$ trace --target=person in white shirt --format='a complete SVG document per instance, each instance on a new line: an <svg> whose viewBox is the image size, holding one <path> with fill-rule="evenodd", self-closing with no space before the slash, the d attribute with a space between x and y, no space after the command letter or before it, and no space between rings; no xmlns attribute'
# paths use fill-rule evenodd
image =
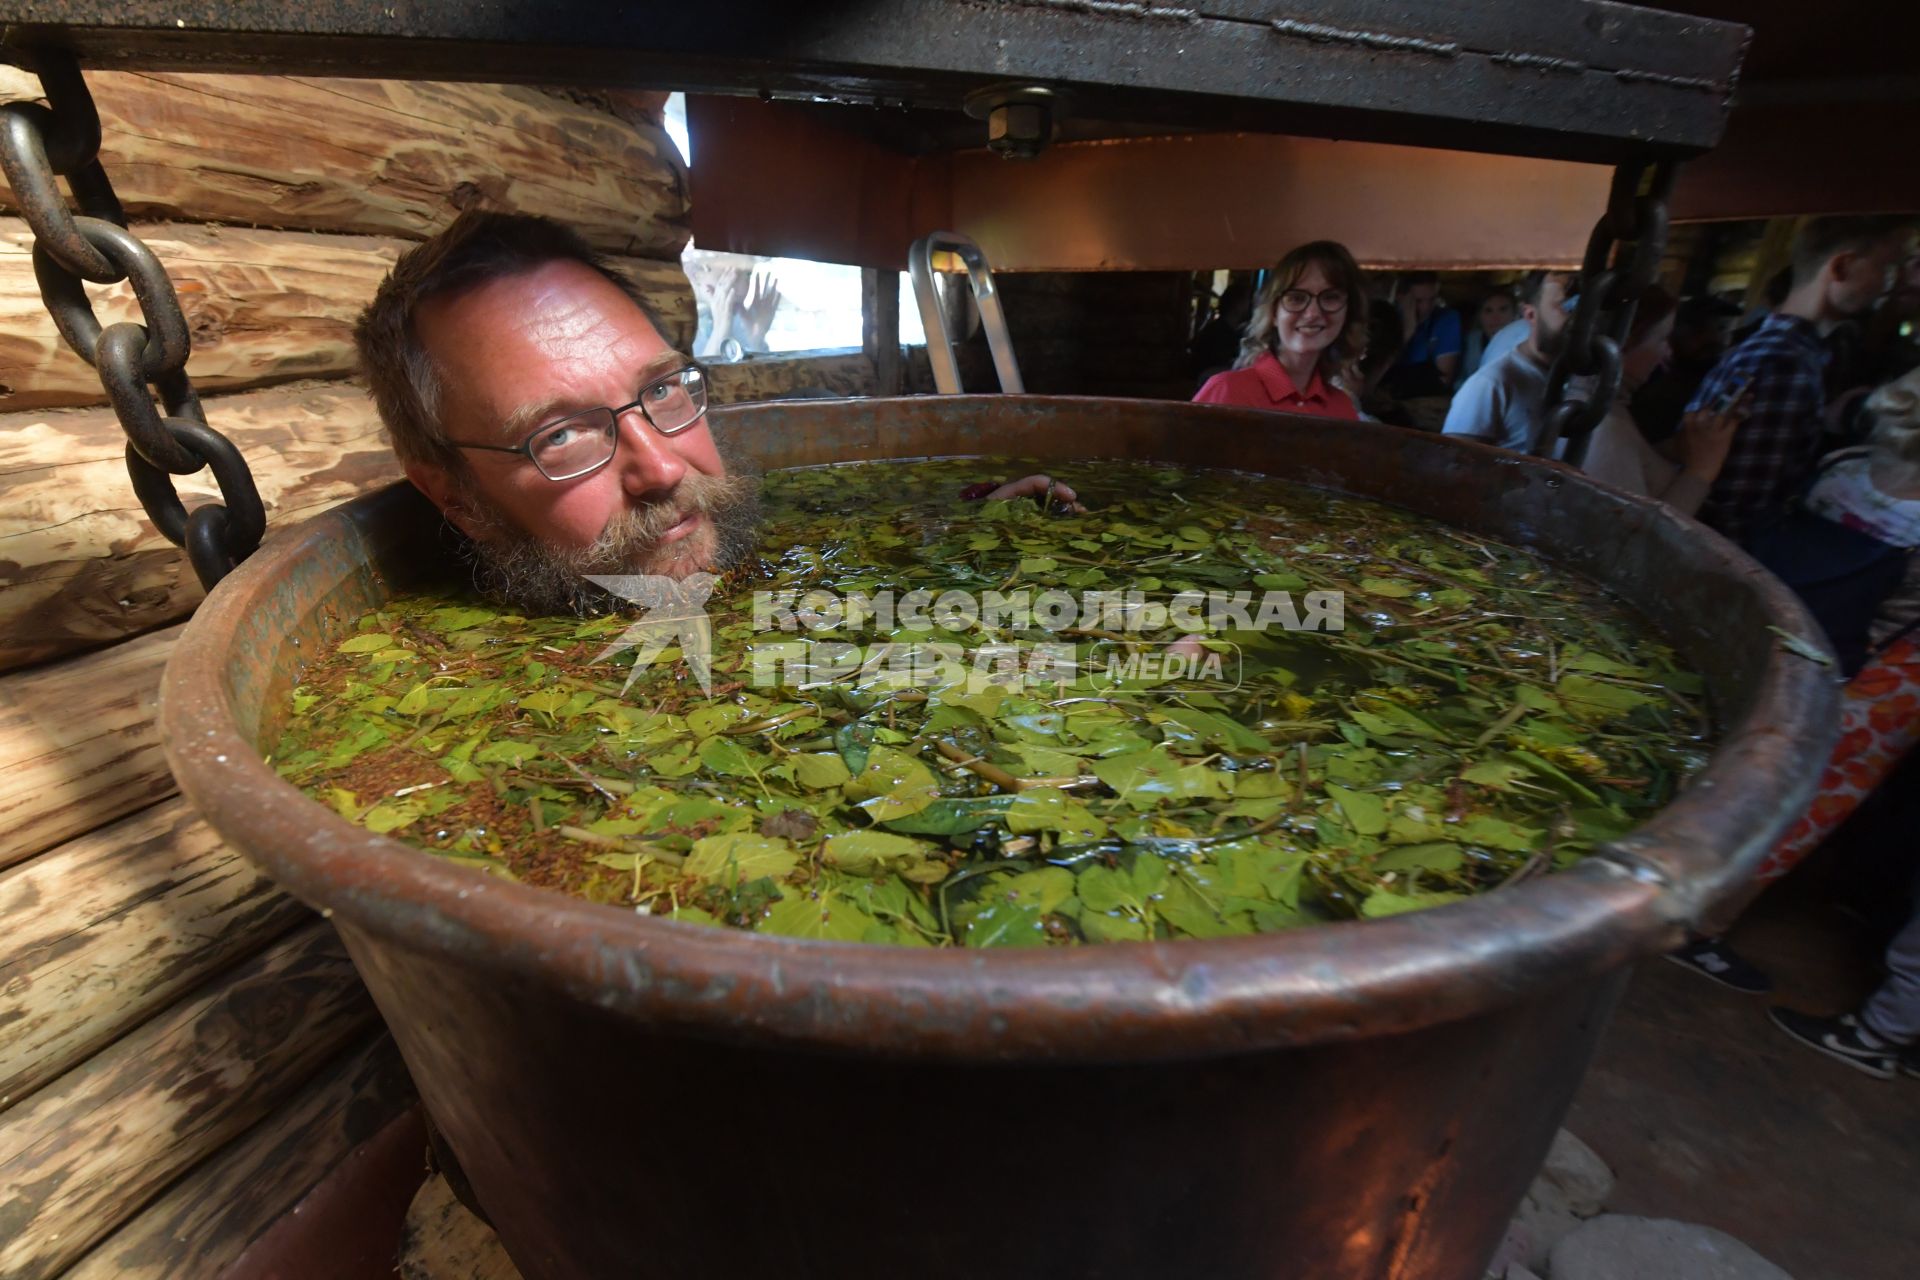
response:
<svg viewBox="0 0 1920 1280"><path fill-rule="evenodd" d="M1563 306L1574 277L1571 272L1531 272L1521 285L1522 317L1529 329L1528 338L1502 356L1488 361L1458 389L1443 427L1444 433L1472 438L1523 453L1533 453L1541 437L1545 419L1545 392L1552 359L1563 343L1570 317Z"/></svg>

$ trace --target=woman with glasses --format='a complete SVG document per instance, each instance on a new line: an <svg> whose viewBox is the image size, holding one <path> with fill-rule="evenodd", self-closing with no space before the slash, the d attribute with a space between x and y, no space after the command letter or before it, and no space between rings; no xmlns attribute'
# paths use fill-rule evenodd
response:
<svg viewBox="0 0 1920 1280"><path fill-rule="evenodd" d="M1257 297L1235 367L1206 381L1193 402L1230 405L1350 420L1359 418L1354 394L1361 385L1357 364L1366 351L1367 311L1362 273L1346 248L1335 241L1315 241L1295 248L1276 264Z"/></svg>

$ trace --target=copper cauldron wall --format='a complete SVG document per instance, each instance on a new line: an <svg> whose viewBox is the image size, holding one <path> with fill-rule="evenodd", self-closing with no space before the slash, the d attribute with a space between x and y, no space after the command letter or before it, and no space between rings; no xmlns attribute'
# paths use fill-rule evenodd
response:
<svg viewBox="0 0 1920 1280"><path fill-rule="evenodd" d="M767 467L872 458L1014 453L1057 461L1115 456L1245 468L1385 500L1483 535L1534 547L1633 601L1706 675L1725 735L1704 775L1656 819L1574 869L1440 910L1253 938L989 953L924 951L777 939L664 922L483 877L352 826L276 778L255 749L304 661L368 606L447 569L433 542L438 520L405 485L351 503L269 543L216 590L190 624L162 687L165 748L183 789L219 832L338 926L484 1208L527 1277L1153 1277L1467 1280L1479 1276L1571 1099L1630 961L1670 946L1732 896L1809 794L1833 732L1836 692L1825 669L1780 647L1769 629L1818 634L1788 592L1730 545L1667 509L1601 488L1559 466L1394 428L1138 401L951 396L943 399L757 405L715 412L716 429L737 453ZM1097 493L1097 463L1062 470Z"/></svg>

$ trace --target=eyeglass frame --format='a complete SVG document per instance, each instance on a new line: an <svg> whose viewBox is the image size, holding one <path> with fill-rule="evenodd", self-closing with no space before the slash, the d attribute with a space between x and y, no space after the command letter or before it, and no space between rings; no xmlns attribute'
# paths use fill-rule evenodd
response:
<svg viewBox="0 0 1920 1280"><path fill-rule="evenodd" d="M556 484L593 474L613 461L617 455L620 419L627 411L638 409L649 427L664 438L672 438L692 428L705 418L708 410L706 386L711 382L706 366L691 358L674 370L650 381L641 388L636 399L621 407L599 406L578 410L536 427L517 446L502 446L453 441L449 442L454 448L507 453L525 457L543 477ZM613 426L612 445L606 458L583 470L559 477L548 474L532 450L534 441L551 431L577 419L601 412L610 412ZM702 404L698 413L684 424L671 429L661 428L643 403L649 392L677 379L681 379L691 372L700 374Z"/></svg>
<svg viewBox="0 0 1920 1280"><path fill-rule="evenodd" d="M1311 291L1295 288L1284 289L1275 298L1275 303L1281 309L1292 315L1305 314L1309 307L1317 307L1323 315L1332 315L1346 310L1352 298L1348 289L1335 286L1318 291ZM1307 300L1297 309L1286 307L1285 299L1290 293L1304 296ZM1322 301L1328 293L1340 294L1341 300L1337 306L1330 308Z"/></svg>

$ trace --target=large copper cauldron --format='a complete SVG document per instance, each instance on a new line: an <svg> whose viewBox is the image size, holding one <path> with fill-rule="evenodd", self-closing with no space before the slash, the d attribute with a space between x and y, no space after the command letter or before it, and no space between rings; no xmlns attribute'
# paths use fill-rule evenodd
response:
<svg viewBox="0 0 1920 1280"><path fill-rule="evenodd" d="M1631 961L1664 950L1729 899L1809 795L1831 739L1836 697L1828 671L1776 642L1817 632L1788 592L1729 544L1669 510L1598 487L1562 467L1398 429L1150 402L1005 397L768 404L716 412L716 430L760 467L930 455L1019 454L1051 459L1097 492L1097 456L1231 466L1379 499L1545 554L1630 600L1706 674L1725 734L1707 772L1657 818L1574 869L1440 910L1260 937L980 953L817 943L675 924L483 877L354 827L277 778L257 753L303 663L365 609L446 569L429 511L404 485L349 504L265 546L202 605L166 673L162 715L168 756L183 789L219 832L338 926L485 1211L528 1278L1113 1278L1477 1279L1568 1105Z"/></svg>

